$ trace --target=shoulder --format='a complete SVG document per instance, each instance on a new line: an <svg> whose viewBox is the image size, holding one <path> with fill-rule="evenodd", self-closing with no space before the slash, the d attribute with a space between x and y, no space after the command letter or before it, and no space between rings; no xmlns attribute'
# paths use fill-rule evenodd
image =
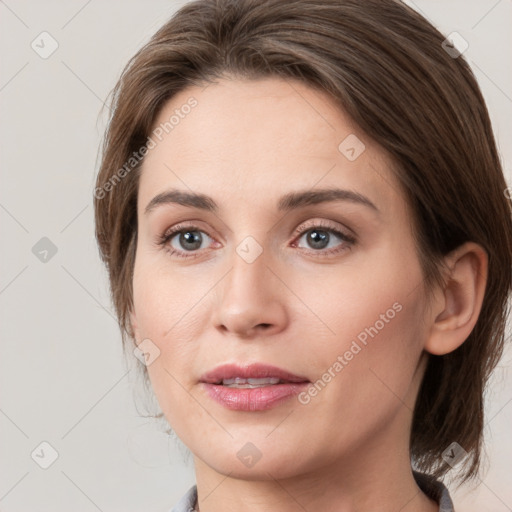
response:
<svg viewBox="0 0 512 512"><path fill-rule="evenodd" d="M418 485L424 493L439 503L439 512L455 512L453 504L448 490L442 482L437 480L430 475L417 472L413 472L414 477ZM182 497L180 500L169 512L193 512L197 499L197 486L193 485Z"/></svg>
<svg viewBox="0 0 512 512"><path fill-rule="evenodd" d="M170 508L169 512L193 512L196 503L197 497L197 486L193 485L182 497L178 503L171 509Z"/></svg>
<svg viewBox="0 0 512 512"><path fill-rule="evenodd" d="M414 478L419 486L425 494L439 503L439 512L455 512L454 506L447 487L440 481L430 475L413 471Z"/></svg>

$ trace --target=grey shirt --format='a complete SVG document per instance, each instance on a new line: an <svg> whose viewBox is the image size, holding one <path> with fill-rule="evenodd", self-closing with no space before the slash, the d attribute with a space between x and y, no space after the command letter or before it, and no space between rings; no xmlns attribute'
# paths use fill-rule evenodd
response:
<svg viewBox="0 0 512 512"><path fill-rule="evenodd" d="M454 512L454 507L447 488L443 483L426 474L415 472L413 472L414 477L418 485L426 495L439 503L439 512ZM197 486L193 485L186 493L176 505L168 512L193 512L195 506L197 501Z"/></svg>

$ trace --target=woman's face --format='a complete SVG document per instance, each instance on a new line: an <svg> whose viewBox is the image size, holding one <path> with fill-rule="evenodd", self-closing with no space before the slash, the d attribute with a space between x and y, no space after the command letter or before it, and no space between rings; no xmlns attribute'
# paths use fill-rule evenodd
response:
<svg viewBox="0 0 512 512"><path fill-rule="evenodd" d="M423 349L428 332L423 277L414 243L410 212L384 152L353 124L327 96L304 85L275 78L250 81L224 79L203 89L190 86L167 103L158 118L142 169L138 197L138 239L133 281L134 307L132 318L137 340L149 354L147 370L156 396L170 425L198 459L220 473L254 479L283 478L341 461L365 460L366 455L407 446L413 406L426 361Z"/></svg>

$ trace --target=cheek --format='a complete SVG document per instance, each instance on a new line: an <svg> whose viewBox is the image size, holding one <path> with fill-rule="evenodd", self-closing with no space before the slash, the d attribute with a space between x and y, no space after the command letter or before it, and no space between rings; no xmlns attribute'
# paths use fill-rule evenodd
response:
<svg viewBox="0 0 512 512"><path fill-rule="evenodd" d="M140 258L135 264L133 283L133 296L139 340L149 339L158 347L159 355L147 368L148 374L156 396L164 412L168 401L175 403L183 402L181 407L186 407L191 401L188 395L189 381L193 379L191 374L187 375L187 370L192 369L200 348L193 342L199 338L204 324L205 314L206 294L212 285L196 277L185 276L176 272L172 274L160 265Z"/></svg>
<svg viewBox="0 0 512 512"><path fill-rule="evenodd" d="M315 291L308 280L299 281L302 285L298 293L307 298L311 310L318 311L324 328L318 330L319 322L302 322L301 337L301 350L307 358L318 383L318 397L311 397L318 407L326 407L326 414L346 414L348 408L357 416L364 413L366 417L377 417L401 404L400 400L409 400L408 395L426 335L422 322L424 311L423 278L421 269L416 258L393 258L390 251L386 257L383 253L364 269L355 267L325 280L321 292ZM339 413L327 410L332 403L344 404Z"/></svg>
<svg viewBox="0 0 512 512"><path fill-rule="evenodd" d="M189 304L190 293L176 294L163 279L147 279L140 280L137 291L134 285L134 299L140 335L141 339L149 338L158 347L159 355L147 368L148 375L153 392L162 412L172 428L181 433L187 431L188 419L197 416L197 404L190 396L191 391L192 369L199 354L199 347L193 341L199 337L198 317L201 307L200 303L193 308L194 301Z"/></svg>
<svg viewBox="0 0 512 512"><path fill-rule="evenodd" d="M324 312L325 318L336 334L329 344L328 339L310 355L314 363L321 390L314 399L321 410L340 420L332 423L347 429L347 434L361 418L365 418L367 433L371 433L392 421L396 414L409 414L414 409L415 389L415 377L426 333L421 320L424 309L421 269L414 264L407 267L406 261L404 265L384 265L368 277L361 273L357 283L348 277L345 283L337 282L337 290L345 290L325 303L330 305ZM338 408L333 409L331 404L339 404ZM329 381L322 390L322 382Z"/></svg>
<svg viewBox="0 0 512 512"><path fill-rule="evenodd" d="M299 273L293 278L289 276L286 280L293 282L294 293L302 299L307 308L302 310L295 320L301 327L298 332L309 332L308 346L314 338L316 347L321 349L317 355L331 351L348 350L353 340L357 341L362 347L378 349L383 346L388 350L398 349L404 344L406 339L411 339L414 330L422 316L423 308L423 275L418 260L412 252L408 257L396 247L389 245L379 251L360 258L353 264L341 265L333 271L333 268L319 268L309 273ZM309 339L314 331L316 337ZM373 340L380 343L369 343Z"/></svg>
<svg viewBox="0 0 512 512"><path fill-rule="evenodd" d="M204 316L204 306L207 293L214 283L212 276L200 277L197 272L171 272L168 267L160 261L153 261L142 257L136 262L133 281L134 304L140 336L154 339L155 343L163 343L174 339L186 342L194 339L203 322L199 320Z"/></svg>

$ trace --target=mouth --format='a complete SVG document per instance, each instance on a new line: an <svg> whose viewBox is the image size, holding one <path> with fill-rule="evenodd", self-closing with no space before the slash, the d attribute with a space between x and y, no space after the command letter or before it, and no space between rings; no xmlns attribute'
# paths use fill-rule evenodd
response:
<svg viewBox="0 0 512 512"><path fill-rule="evenodd" d="M252 378L246 379L238 377L230 379L223 379L222 381L217 383L217 385L221 385L232 388L242 389L253 388L258 388L273 385L286 383L287 381L277 378Z"/></svg>
<svg viewBox="0 0 512 512"><path fill-rule="evenodd" d="M280 368L274 366L258 363L254 363L249 365L244 366L233 364L228 364L222 365L205 374L200 378L200 382L237 388L254 388L281 384L310 382L306 377L297 375Z"/></svg>
<svg viewBox="0 0 512 512"><path fill-rule="evenodd" d="M278 367L257 363L245 366L230 364L220 366L202 376L200 382L210 398L231 410L248 411L258 411L267 410L280 404L303 390L311 382L306 377L294 374Z"/></svg>

